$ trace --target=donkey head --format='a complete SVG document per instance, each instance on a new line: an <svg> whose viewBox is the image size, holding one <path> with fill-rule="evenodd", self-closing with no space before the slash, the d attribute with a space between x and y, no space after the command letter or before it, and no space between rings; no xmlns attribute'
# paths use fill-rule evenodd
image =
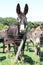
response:
<svg viewBox="0 0 43 65"><path fill-rule="evenodd" d="M26 25L27 20L26 15L28 12L28 6L29 5L25 4L24 12L22 13L20 8L20 4L17 4L16 11L18 15L18 19L19 27L19 31L20 33L25 31Z"/></svg>

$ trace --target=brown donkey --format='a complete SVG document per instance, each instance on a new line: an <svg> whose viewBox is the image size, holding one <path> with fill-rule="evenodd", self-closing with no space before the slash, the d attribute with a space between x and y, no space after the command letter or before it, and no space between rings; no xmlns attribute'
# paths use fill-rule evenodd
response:
<svg viewBox="0 0 43 65"><path fill-rule="evenodd" d="M7 31L0 31L0 42L4 43L3 44L3 54L5 51L5 40L4 42L5 37L7 37L6 33L7 35Z"/></svg>
<svg viewBox="0 0 43 65"><path fill-rule="evenodd" d="M41 38L42 38L41 34L43 33L43 31L42 31L40 26L37 27L37 29L36 27L34 31L31 31L27 33L27 37L34 43L35 47L35 53L39 55L40 57L40 45L42 45L40 42Z"/></svg>
<svg viewBox="0 0 43 65"><path fill-rule="evenodd" d="M20 4L17 4L16 11L18 15L18 19L17 17L18 21L18 25L16 26L17 25L11 26L10 25L7 31L8 36L8 40L6 40L7 43L5 44L8 44L8 52L10 52L9 44L11 44L7 42L9 41L10 43L10 39L13 39L14 43L14 49L15 55L17 53L18 49L19 46L23 37L23 36L25 33L27 21L26 15L28 11L28 5L26 3L25 6L23 14L20 9ZM25 46L26 36L21 50L21 55L23 58L24 54L24 50Z"/></svg>
<svg viewBox="0 0 43 65"><path fill-rule="evenodd" d="M10 44L13 43L14 43L14 50L15 54L16 54L19 46L24 34L25 34L26 27L27 21L26 15L28 11L28 5L26 3L23 14L20 9L20 4L17 4L16 11L18 15L18 25L16 26L17 25L11 26L9 26L8 30L7 30L2 34L4 34L3 38L5 45L7 45L8 52L10 52ZM21 56L24 56L24 52L26 37L25 40L21 50Z"/></svg>
<svg viewBox="0 0 43 65"><path fill-rule="evenodd" d="M5 45L9 44L9 43L13 43L15 41L13 39L8 37L8 35L7 30L3 31L0 31L0 42L4 43L3 44L3 54L5 51ZM9 45L9 46L10 46L11 45Z"/></svg>

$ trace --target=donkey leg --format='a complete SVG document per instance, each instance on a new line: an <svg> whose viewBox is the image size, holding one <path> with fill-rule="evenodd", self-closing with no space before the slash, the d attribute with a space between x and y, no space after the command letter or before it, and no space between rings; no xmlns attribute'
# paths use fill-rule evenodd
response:
<svg viewBox="0 0 43 65"><path fill-rule="evenodd" d="M21 56L24 56L24 53L25 43L24 43L21 50Z"/></svg>
<svg viewBox="0 0 43 65"><path fill-rule="evenodd" d="M5 51L5 45L3 41L3 54Z"/></svg>
<svg viewBox="0 0 43 65"><path fill-rule="evenodd" d="M37 54L40 62L40 47L41 46L37 47Z"/></svg>
<svg viewBox="0 0 43 65"><path fill-rule="evenodd" d="M34 49L36 56L37 54L37 47L35 45Z"/></svg>
<svg viewBox="0 0 43 65"><path fill-rule="evenodd" d="M10 54L10 44L8 44L8 51Z"/></svg>
<svg viewBox="0 0 43 65"><path fill-rule="evenodd" d="M25 45L24 43L21 51L21 56L20 57L22 63L24 60L24 51Z"/></svg>
<svg viewBox="0 0 43 65"><path fill-rule="evenodd" d="M41 56L40 55L40 45L38 45L37 48L37 55Z"/></svg>
<svg viewBox="0 0 43 65"><path fill-rule="evenodd" d="M24 51L26 39L25 38L21 51L21 59L22 57L21 61L24 61Z"/></svg>
<svg viewBox="0 0 43 65"><path fill-rule="evenodd" d="M8 58L10 58L10 44L7 45L8 53Z"/></svg>
<svg viewBox="0 0 43 65"><path fill-rule="evenodd" d="M14 44L14 48L15 56L17 54L18 48L18 44L16 43ZM18 60L20 60L20 56L19 55Z"/></svg>
<svg viewBox="0 0 43 65"><path fill-rule="evenodd" d="M18 52L18 47L16 43L14 43L14 52L16 56L17 50Z"/></svg>
<svg viewBox="0 0 43 65"><path fill-rule="evenodd" d="M24 56L24 50L25 46L26 38L25 39L21 50L22 52L22 56Z"/></svg>

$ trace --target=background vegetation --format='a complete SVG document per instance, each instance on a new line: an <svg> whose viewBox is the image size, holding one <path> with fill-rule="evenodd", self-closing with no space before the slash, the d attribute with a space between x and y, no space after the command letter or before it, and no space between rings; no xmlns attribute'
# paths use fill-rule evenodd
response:
<svg viewBox="0 0 43 65"><path fill-rule="evenodd" d="M38 58L39 57L34 54L34 48L32 44L29 44L29 47L30 51L26 51L27 49L27 45L25 48L25 52L24 50L25 55L25 59L23 63L20 62L16 65L43 65L43 53L42 54L41 62L39 64ZM13 65L14 59L15 61L14 50L12 46L14 45L11 45L10 56L11 56L9 60L7 57L7 53L2 53L3 49L2 45L3 46L2 42L0 45L0 65ZM11 25L17 25L18 22L17 19L10 17L4 18L0 17L0 32L1 30L5 30ZM29 31L34 27L40 26L43 22L39 21L33 22L33 23L30 21L27 22L28 27L28 31ZM42 52L43 52L43 48L42 46L41 51Z"/></svg>
<svg viewBox="0 0 43 65"><path fill-rule="evenodd" d="M4 18L0 17L0 30L5 29L9 28L8 27L8 26L13 25L17 25L18 21L17 19L10 17L8 17ZM40 21L36 21L32 23L31 21L28 21L27 24L29 26L28 28L29 30L34 26L32 25L37 26L38 26L42 24L42 22Z"/></svg>

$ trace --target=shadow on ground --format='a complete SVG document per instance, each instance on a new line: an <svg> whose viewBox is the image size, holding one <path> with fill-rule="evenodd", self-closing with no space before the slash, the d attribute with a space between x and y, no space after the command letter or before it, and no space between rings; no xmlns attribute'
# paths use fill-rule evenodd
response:
<svg viewBox="0 0 43 65"><path fill-rule="evenodd" d="M4 56L2 57L0 57L0 61L2 61L6 59L6 57Z"/></svg>
<svg viewBox="0 0 43 65"><path fill-rule="evenodd" d="M30 65L34 65L35 62L34 62L32 58L26 55L23 57L25 57L24 64L26 62L30 64Z"/></svg>
<svg viewBox="0 0 43 65"><path fill-rule="evenodd" d="M33 52L35 51L31 49L33 48L29 48L27 49L26 50L26 51Z"/></svg>
<svg viewBox="0 0 43 65"><path fill-rule="evenodd" d="M43 62L43 52L41 52L41 56L40 61Z"/></svg>
<svg viewBox="0 0 43 65"><path fill-rule="evenodd" d="M34 52L34 51L31 47L29 50L30 52Z"/></svg>

